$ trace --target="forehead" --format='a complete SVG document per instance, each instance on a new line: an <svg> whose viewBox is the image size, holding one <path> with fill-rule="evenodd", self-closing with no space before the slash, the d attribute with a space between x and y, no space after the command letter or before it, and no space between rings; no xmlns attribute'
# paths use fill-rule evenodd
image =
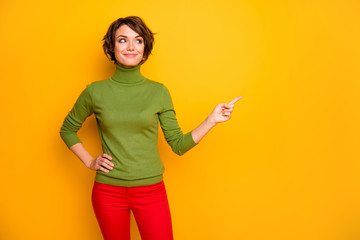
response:
<svg viewBox="0 0 360 240"><path fill-rule="evenodd" d="M134 37L139 35L139 34L131 29L128 25L125 24L121 26L116 30L115 35L117 38L120 35L124 35Z"/></svg>

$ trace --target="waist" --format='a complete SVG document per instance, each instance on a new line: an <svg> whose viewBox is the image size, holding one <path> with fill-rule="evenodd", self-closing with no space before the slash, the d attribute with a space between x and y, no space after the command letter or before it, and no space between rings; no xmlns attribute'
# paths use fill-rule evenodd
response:
<svg viewBox="0 0 360 240"><path fill-rule="evenodd" d="M130 180L118 178L113 177L105 175L100 172L96 172L95 182L113 185L118 186L130 187L137 186L144 186L158 183L162 181L163 179L163 174L162 174L155 176L139 179L134 179Z"/></svg>

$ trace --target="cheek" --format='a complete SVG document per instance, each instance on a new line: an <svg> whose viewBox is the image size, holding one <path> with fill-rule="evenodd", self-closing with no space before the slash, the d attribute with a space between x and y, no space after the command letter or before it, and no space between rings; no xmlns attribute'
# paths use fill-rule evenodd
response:
<svg viewBox="0 0 360 240"><path fill-rule="evenodd" d="M143 53L144 51L144 45L140 46L139 47L138 45L137 50L139 53Z"/></svg>
<svg viewBox="0 0 360 240"><path fill-rule="evenodd" d="M123 51L123 47L121 46L122 45L116 44L114 48L115 53L116 52L120 52Z"/></svg>

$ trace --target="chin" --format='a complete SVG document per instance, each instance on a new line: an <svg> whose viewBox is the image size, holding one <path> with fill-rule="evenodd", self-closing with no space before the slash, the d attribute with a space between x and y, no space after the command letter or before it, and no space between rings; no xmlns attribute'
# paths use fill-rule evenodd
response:
<svg viewBox="0 0 360 240"><path fill-rule="evenodd" d="M122 65L128 67L132 67L137 66L140 62L142 60L136 60L132 61L121 62L117 61Z"/></svg>

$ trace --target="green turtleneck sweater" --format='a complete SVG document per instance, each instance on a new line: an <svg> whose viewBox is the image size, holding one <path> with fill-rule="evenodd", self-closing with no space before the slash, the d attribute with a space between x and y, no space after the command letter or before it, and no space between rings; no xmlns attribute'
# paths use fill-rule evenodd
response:
<svg viewBox="0 0 360 240"><path fill-rule="evenodd" d="M165 169L160 157L158 149L158 126L159 122L166 140L176 154L182 155L196 145L192 137L191 131L184 135L178 124L170 93L164 84L147 79L140 72L140 65L130 68L125 68L115 63L116 70L113 76L107 79L93 82L87 85L64 120L59 134L68 148L77 143L81 142L77 134L83 123L91 114L95 114L103 152L111 156L115 167L107 173L97 169L95 180L96 182L120 186L143 186L158 183L163 179L163 174Z"/></svg>

